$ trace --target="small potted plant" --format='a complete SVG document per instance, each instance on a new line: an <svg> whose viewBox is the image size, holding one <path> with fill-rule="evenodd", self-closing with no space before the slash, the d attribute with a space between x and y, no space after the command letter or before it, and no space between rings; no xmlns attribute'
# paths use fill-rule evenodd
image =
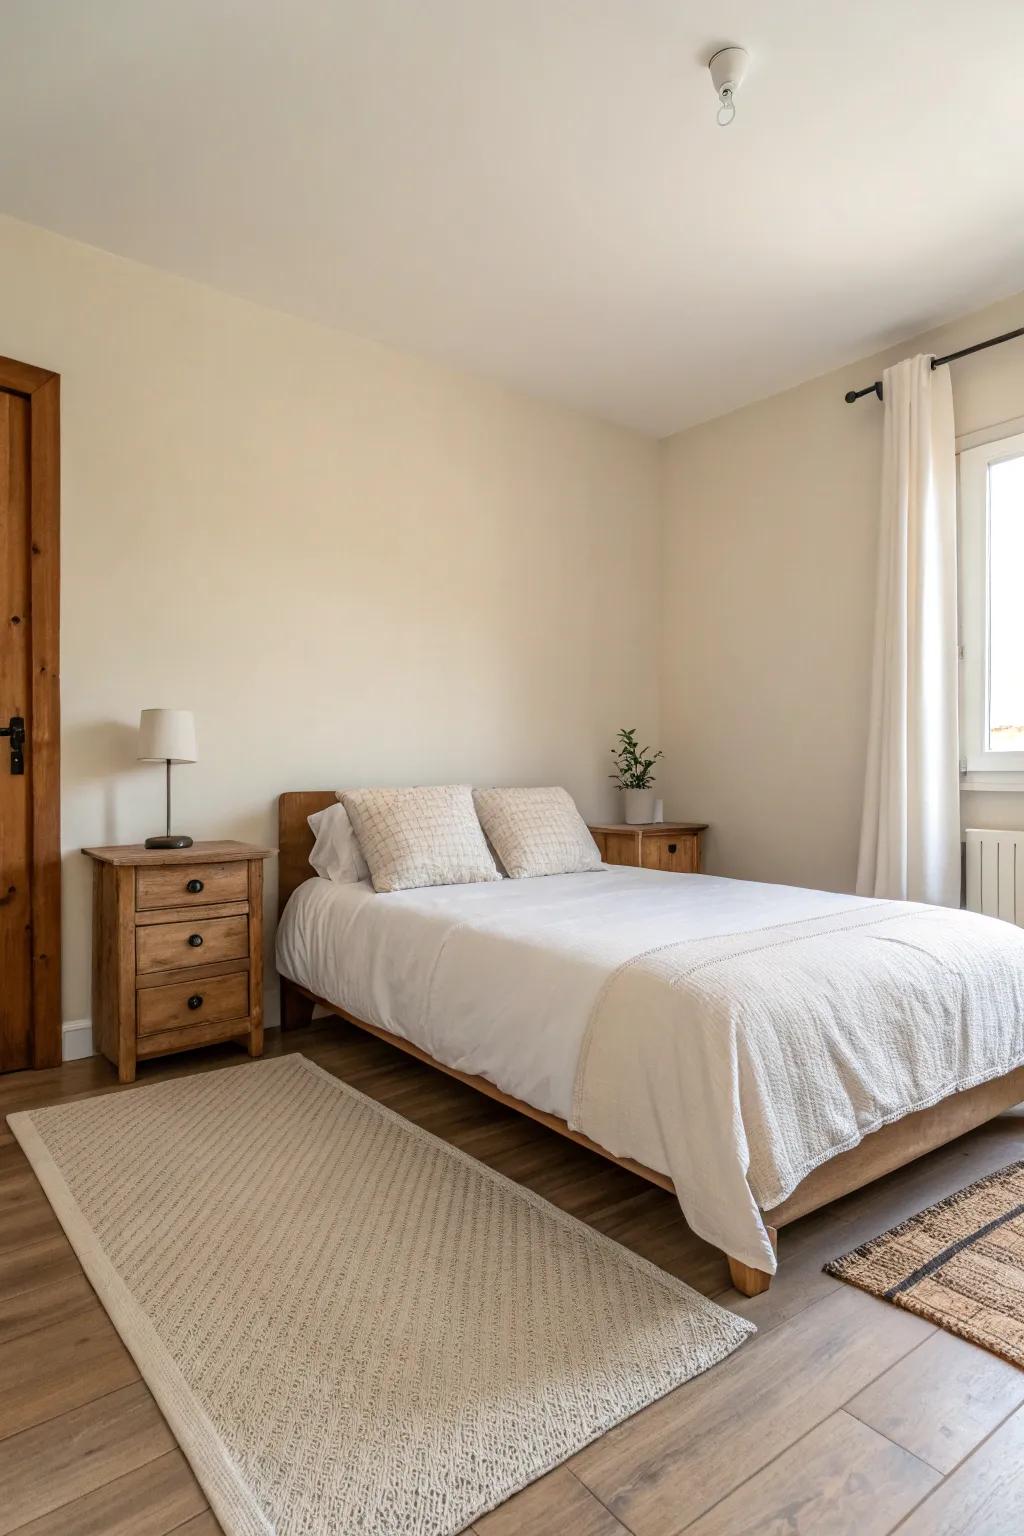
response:
<svg viewBox="0 0 1024 1536"><path fill-rule="evenodd" d="M631 826L652 823L654 814L654 795L652 787L655 781L651 771L655 763L663 754L660 750L649 756L650 747L639 747L635 729L621 729L618 733L618 747L611 749L617 770L609 775L624 794L625 822Z"/></svg>

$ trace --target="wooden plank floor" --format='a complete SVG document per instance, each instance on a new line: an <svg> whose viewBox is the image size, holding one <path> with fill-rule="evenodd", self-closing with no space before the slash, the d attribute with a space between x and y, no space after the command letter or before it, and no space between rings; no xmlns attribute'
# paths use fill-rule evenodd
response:
<svg viewBox="0 0 1024 1536"><path fill-rule="evenodd" d="M820 1272L822 1262L1023 1153L1024 1107L782 1232L780 1275L767 1295L745 1300L729 1289L724 1259L688 1231L672 1198L389 1047L335 1022L326 1022L268 1041L268 1054L296 1050L757 1322L760 1334L722 1365L657 1402L476 1523L476 1536L736 1536L746 1533L827 1536L1004 1536L1024 1530L1024 1372ZM220 1527L130 1358L96 1299L17 1144L0 1118L0 1536L217 1536ZM50 1070L0 1078L0 1113L121 1090L108 1064L95 1058ZM245 1058L230 1046L140 1066L139 1083L238 1064Z"/></svg>

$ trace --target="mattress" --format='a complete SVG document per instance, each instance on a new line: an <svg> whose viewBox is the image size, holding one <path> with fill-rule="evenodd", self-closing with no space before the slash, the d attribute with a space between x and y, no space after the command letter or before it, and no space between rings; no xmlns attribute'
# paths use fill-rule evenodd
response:
<svg viewBox="0 0 1024 1536"><path fill-rule="evenodd" d="M346 1012L408 1040L445 1065L489 1080L504 1092L564 1119L617 1157L631 1158L671 1177L693 1230L744 1263L772 1272L777 1261L761 1213L781 1202L810 1171L885 1124L1024 1063L1024 930L971 913L712 877L609 867L581 874L375 894L368 883L347 886L313 878L294 891L278 927L278 971Z"/></svg>
<svg viewBox="0 0 1024 1536"><path fill-rule="evenodd" d="M295 890L282 915L277 941L277 970L325 1000L420 1047L445 1065L485 1079L536 1108L569 1120L581 1047L600 991L620 966L644 953L679 941L757 930L766 923L821 916L871 902L861 898L710 877L615 867L587 873L433 888L377 895L368 881L346 885L313 878Z"/></svg>

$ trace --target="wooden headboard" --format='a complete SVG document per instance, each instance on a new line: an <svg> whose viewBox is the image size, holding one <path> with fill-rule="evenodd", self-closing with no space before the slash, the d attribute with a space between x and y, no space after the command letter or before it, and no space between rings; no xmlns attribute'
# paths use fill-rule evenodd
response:
<svg viewBox="0 0 1024 1536"><path fill-rule="evenodd" d="M314 872L308 862L314 843L314 837L307 823L307 817L336 802L336 790L325 790L284 792L279 797L278 805L279 887L278 912L279 916L292 892L302 883L313 876Z"/></svg>

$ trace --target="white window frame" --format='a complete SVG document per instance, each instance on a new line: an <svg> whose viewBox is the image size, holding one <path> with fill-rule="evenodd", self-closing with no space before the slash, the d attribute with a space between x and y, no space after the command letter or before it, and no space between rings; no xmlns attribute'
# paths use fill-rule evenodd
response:
<svg viewBox="0 0 1024 1536"><path fill-rule="evenodd" d="M996 752L988 749L989 733L988 714L990 651L988 466L1004 460L1024 456L1024 430L1015 433L971 446L962 445L959 457L960 752L961 784L968 789L1024 791L1024 752Z"/></svg>

